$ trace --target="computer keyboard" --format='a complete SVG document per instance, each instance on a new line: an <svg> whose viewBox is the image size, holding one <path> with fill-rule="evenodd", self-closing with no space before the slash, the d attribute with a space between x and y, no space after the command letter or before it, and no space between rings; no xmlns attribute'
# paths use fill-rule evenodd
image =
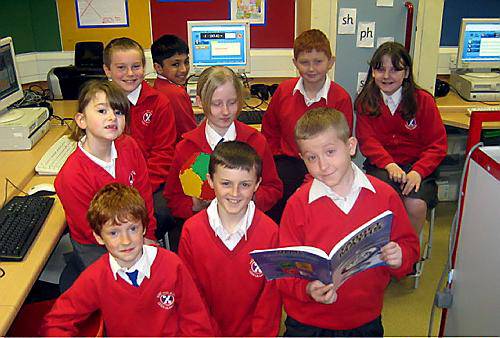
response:
<svg viewBox="0 0 500 338"><path fill-rule="evenodd" d="M260 110L243 110L239 114L237 119L242 122L246 124L252 125L255 124L260 124L262 123L262 119L265 112L266 111Z"/></svg>
<svg viewBox="0 0 500 338"><path fill-rule="evenodd" d="M73 153L76 148L77 144L76 142L70 139L68 135L64 135L53 144L46 152L42 157L38 163L35 168L36 172L40 175L57 175L64 163L71 153Z"/></svg>
<svg viewBox="0 0 500 338"><path fill-rule="evenodd" d="M0 211L0 261L21 261L24 257L45 221L54 203L54 198L34 196L14 196Z"/></svg>
<svg viewBox="0 0 500 338"><path fill-rule="evenodd" d="M469 116L471 115L473 111L500 111L500 105L492 105L490 106L483 106L471 107L467 108L467 113L465 113Z"/></svg>

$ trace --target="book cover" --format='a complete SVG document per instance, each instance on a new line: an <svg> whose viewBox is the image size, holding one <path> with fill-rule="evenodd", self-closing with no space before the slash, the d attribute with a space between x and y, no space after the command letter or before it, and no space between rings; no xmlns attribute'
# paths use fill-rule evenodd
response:
<svg viewBox="0 0 500 338"><path fill-rule="evenodd" d="M262 250L255 250L250 253L268 280L289 277L294 277L321 281L325 284L333 283L336 290L349 278L355 274L370 268L386 264L380 258L381 248L389 242L393 215L391 211L385 211L367 222L356 229L336 244L329 254L317 248L308 246L296 246Z"/></svg>
<svg viewBox="0 0 500 338"><path fill-rule="evenodd" d="M185 195L198 198L204 200L211 200L215 197L215 193L208 183L207 178L210 155L203 152L196 152L191 155L182 166L179 173L179 178Z"/></svg>

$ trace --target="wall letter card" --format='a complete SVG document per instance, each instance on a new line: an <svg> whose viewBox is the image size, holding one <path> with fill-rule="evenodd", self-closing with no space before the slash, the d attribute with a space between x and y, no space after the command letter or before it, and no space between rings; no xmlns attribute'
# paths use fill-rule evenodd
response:
<svg viewBox="0 0 500 338"><path fill-rule="evenodd" d="M340 8L339 10L338 25L338 34L355 34L356 24L356 13L357 9L355 8Z"/></svg>
<svg viewBox="0 0 500 338"><path fill-rule="evenodd" d="M375 26L375 22L359 22L358 26L356 46L366 48L370 48L374 47Z"/></svg>

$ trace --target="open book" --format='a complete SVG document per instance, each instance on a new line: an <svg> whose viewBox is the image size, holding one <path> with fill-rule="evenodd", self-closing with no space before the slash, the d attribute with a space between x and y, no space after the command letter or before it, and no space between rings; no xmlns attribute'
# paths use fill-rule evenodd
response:
<svg viewBox="0 0 500 338"><path fill-rule="evenodd" d="M297 277L312 280L319 280L326 284L333 283L335 291L351 276L366 269L385 264L380 258L381 248L387 244L390 240L391 227L393 215L391 211L385 211L356 229L335 245L329 255L317 248L308 246L296 246L262 250L256 250L249 252L268 280L289 277Z"/></svg>

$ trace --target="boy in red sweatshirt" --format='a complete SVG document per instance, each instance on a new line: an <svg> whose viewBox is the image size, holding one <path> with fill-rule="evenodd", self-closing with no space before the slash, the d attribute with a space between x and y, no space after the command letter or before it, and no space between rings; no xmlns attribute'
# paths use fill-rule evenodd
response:
<svg viewBox="0 0 500 338"><path fill-rule="evenodd" d="M103 67L107 76L125 92L130 102L130 117L127 123L127 131L137 142L146 161L153 194L154 209L157 226L156 236L161 241L167 231L175 227L175 223L166 204L163 194L163 188L167 178L173 158L175 144L177 135L174 112L170 101L164 94L149 86L145 79L145 55L142 46L130 38L123 37L112 40L105 46L103 58L104 63Z"/></svg>
<svg viewBox="0 0 500 338"><path fill-rule="evenodd" d="M113 183L104 187L92 200L87 216L93 229L96 240L108 250L108 254L102 256L82 273L70 289L57 299L51 311L46 315L41 331L42 336L78 336L78 324L83 322L94 312L101 311L106 335L111 336L212 336L213 332L207 312L189 272L180 259L174 254L161 248L143 245L145 229L144 224L148 224L148 216L144 201L135 189L118 183Z"/></svg>
<svg viewBox="0 0 500 338"><path fill-rule="evenodd" d="M298 149L293 134L295 125L300 117L308 110L318 107L329 107L341 111L345 116L351 129L353 124L353 110L351 98L344 88L330 79L328 73L334 64L335 58L332 54L329 40L323 32L317 29L311 29L302 33L295 39L293 48L294 52L293 62L299 73L300 77L290 79L282 82L274 93L262 121L262 132L266 138L273 154L278 174L283 183L283 196L268 213L278 224L287 200L303 182L307 171L303 162L300 158Z"/></svg>
<svg viewBox="0 0 500 338"><path fill-rule="evenodd" d="M266 281L261 271L249 254L252 250L276 247L278 243L278 226L256 207L252 199L261 181L262 162L255 150L246 143L238 141L230 141L219 144L211 155L207 178L215 193L216 197L205 210L201 211L185 222L179 247L179 254L190 270L203 298L208 306L210 315L217 331L215 335L228 336L274 336L278 334L281 316L281 303L275 281Z"/></svg>
<svg viewBox="0 0 500 338"><path fill-rule="evenodd" d="M408 274L419 257L419 241L398 194L387 184L373 177L364 174L350 159L355 153L357 142L355 138L350 136L350 129L343 114L331 108L316 108L305 113L299 120L295 128L295 136L301 157L314 179L306 183L290 197L284 211L280 228L280 247L293 246L314 246L328 253L342 239L358 227L387 209L393 212L390 242L382 248L381 258L387 265L369 269L352 276L337 290L333 290L333 284L326 285L321 282L290 278L277 280L287 314L285 335L298 336L383 336L381 315L384 291L391 277L400 278Z"/></svg>
<svg viewBox="0 0 500 338"><path fill-rule="evenodd" d="M175 116L177 135L177 142L181 139L182 134L196 128L196 122L190 98L186 91L185 85L188 77L190 68L189 57L189 48L184 40L174 35L165 34L156 40L151 46L151 52L154 64L154 68L157 73L157 77L154 83L154 88L165 94L169 99Z"/></svg>

